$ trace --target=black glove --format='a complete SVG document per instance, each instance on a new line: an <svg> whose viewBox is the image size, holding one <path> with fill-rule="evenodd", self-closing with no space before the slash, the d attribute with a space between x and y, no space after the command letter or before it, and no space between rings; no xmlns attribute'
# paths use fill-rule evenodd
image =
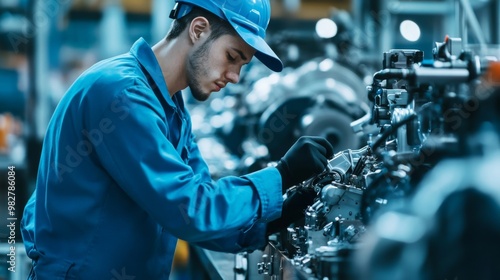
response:
<svg viewBox="0 0 500 280"><path fill-rule="evenodd" d="M297 221L304 217L306 208L313 204L314 199L316 198L317 194L312 188L300 188L289 192L288 197L284 200L282 209L282 213L281 217L268 223L266 233L267 236L274 233L278 232L288 227L292 223Z"/></svg>
<svg viewBox="0 0 500 280"><path fill-rule="evenodd" d="M321 172L326 168L328 161L333 155L333 147L325 138L312 136L301 136L296 142L286 153L276 166L280 173L282 178L282 187L283 193L289 188Z"/></svg>

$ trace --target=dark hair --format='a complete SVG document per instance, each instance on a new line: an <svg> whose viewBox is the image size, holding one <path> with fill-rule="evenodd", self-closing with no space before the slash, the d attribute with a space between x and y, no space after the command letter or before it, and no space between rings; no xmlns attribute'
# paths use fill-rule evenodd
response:
<svg viewBox="0 0 500 280"><path fill-rule="evenodd" d="M223 35L229 34L232 35L236 35L236 32L229 22L219 17L208 11L198 7L194 6L190 12L185 16L179 19L173 21L172 26L170 30L167 35L166 40L177 38L191 22L195 18L200 16L205 18L209 21L211 28L212 32L208 40L214 40Z"/></svg>

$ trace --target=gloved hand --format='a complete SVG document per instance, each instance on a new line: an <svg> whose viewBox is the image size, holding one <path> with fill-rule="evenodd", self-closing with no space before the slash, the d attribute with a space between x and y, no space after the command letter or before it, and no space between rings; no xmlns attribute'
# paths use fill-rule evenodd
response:
<svg viewBox="0 0 500 280"><path fill-rule="evenodd" d="M332 157L334 153L332 145L323 137L309 136L301 136L296 142L287 152L279 162L276 167L280 172L282 179L282 189L283 193L289 188L321 172L327 167L328 159Z"/></svg>
<svg viewBox="0 0 500 280"><path fill-rule="evenodd" d="M268 223L266 232L266 236L280 231L288 227L290 224L299 220L305 216L305 211L308 206L312 205L314 200L317 195L313 188L302 188L298 189L289 191L288 197L284 200L282 209L282 213L281 217Z"/></svg>

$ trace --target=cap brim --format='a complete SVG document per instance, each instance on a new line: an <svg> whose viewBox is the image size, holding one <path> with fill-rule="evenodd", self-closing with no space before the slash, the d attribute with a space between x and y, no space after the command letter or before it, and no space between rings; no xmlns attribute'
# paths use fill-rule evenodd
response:
<svg viewBox="0 0 500 280"><path fill-rule="evenodd" d="M265 65L270 69L276 72L280 72L283 70L283 66L282 62L275 53L265 41L264 39L240 26L236 26L235 30L245 42L256 50L255 57L261 61Z"/></svg>

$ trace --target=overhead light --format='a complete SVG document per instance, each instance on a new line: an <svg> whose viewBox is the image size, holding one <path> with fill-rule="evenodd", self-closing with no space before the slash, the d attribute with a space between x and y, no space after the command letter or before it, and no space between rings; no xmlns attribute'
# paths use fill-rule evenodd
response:
<svg viewBox="0 0 500 280"><path fill-rule="evenodd" d="M416 41L420 38L421 32L419 26L413 21L409 20L405 20L401 22L400 27L400 32L403 37L407 40L411 42L415 42Z"/></svg>
<svg viewBox="0 0 500 280"><path fill-rule="evenodd" d="M337 34L338 28L336 24L333 20L327 18L323 18L318 21L315 28L317 33L320 38L324 38L327 39L332 38Z"/></svg>

